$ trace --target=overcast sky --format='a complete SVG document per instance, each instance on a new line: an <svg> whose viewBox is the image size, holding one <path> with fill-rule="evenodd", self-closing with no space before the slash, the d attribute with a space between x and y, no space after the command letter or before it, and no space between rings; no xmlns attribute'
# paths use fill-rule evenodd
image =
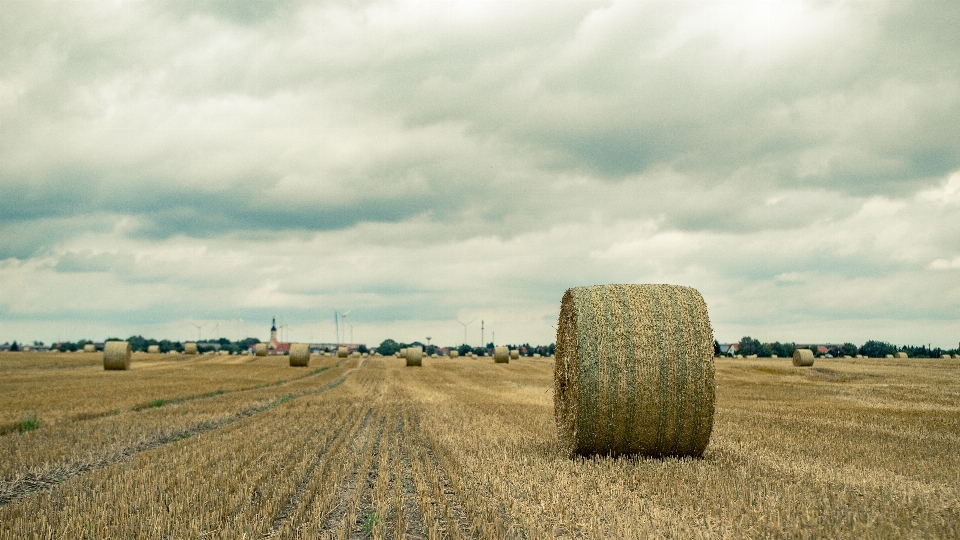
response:
<svg viewBox="0 0 960 540"><path fill-rule="evenodd" d="M0 341L150 336L183 339L214 335L266 337L274 314L292 341L335 341L333 312L348 310L354 341L375 344L386 338L460 344L467 321L467 342L479 346L482 319L487 341L551 343L562 293L571 286L605 283L673 283L696 287L707 302L717 340L727 343L748 334L763 341L884 341L957 347L960 336L960 5L954 0L824 2L772 1L260 1L54 2L3 0L0 9Z"/></svg>

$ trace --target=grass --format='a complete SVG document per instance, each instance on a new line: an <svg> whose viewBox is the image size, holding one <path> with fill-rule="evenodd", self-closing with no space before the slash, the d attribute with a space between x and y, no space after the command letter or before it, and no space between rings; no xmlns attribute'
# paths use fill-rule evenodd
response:
<svg viewBox="0 0 960 540"><path fill-rule="evenodd" d="M493 371L488 364L438 359L413 374L393 359L369 359L364 367L346 366L278 387L230 392L218 399L193 401L77 423L43 427L42 433L0 439L0 493L25 470L47 463L57 472L88 456L119 455L112 464L90 468L60 482L56 488L0 506L0 539L41 536L82 537L89 530L96 537L167 537L196 537L195 523L219 537L411 537L425 530L426 537L563 537L950 538L960 536L960 406L960 366L931 366L929 362L837 361L815 375L796 374L789 360L730 360L717 364L717 411L713 436L702 459L567 458L559 454L552 404L553 363L546 359L515 362ZM56 383L66 393L74 383L67 374ZM164 441L144 449L137 446L143 439ZM137 508L137 513L117 514L116 507ZM110 438L124 438L126 446L115 446ZM783 368L770 373L757 367Z"/></svg>

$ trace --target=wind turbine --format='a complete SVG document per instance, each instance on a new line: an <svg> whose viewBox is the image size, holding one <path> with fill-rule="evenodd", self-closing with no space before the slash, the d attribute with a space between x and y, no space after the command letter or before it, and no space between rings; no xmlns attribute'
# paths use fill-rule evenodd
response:
<svg viewBox="0 0 960 540"><path fill-rule="evenodd" d="M464 328L464 339L463 343L467 345L467 326L473 322L475 322L475 319L471 320L470 322L466 323L463 322L458 319L456 319L458 323L460 323Z"/></svg>
<svg viewBox="0 0 960 540"><path fill-rule="evenodd" d="M339 330L339 321L337 316L342 319L346 319L347 315L353 310L348 310L344 313L343 313L335 309L335 320L337 336L337 341L339 345L341 341Z"/></svg>
<svg viewBox="0 0 960 540"><path fill-rule="evenodd" d="M243 319L241 318L242 306L238 311L237 315L235 319L237 322L237 342L240 343L242 334L241 327L243 323Z"/></svg>
<svg viewBox="0 0 960 540"><path fill-rule="evenodd" d="M208 323L198 324L191 322L191 325L196 327L198 331L198 340L196 341L200 342L201 340L201 331L202 327L206 325Z"/></svg>

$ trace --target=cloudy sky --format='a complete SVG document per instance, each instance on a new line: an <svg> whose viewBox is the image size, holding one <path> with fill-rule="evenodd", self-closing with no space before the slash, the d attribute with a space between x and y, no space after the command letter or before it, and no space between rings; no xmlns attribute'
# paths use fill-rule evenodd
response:
<svg viewBox="0 0 960 540"><path fill-rule="evenodd" d="M181 339L209 335L265 337L274 314L291 340L335 341L333 310L350 311L341 338L376 343L385 338L461 343L467 321L468 343L480 344L480 320L498 343L552 343L561 294L571 286L605 283L675 283L696 287L708 303L716 337L723 343L748 335L766 341L884 341L956 347L960 337L960 7L955 0L882 1L399 1L325 0L318 2L204 0L51 2L4 0L0 15L0 342L136 335Z"/></svg>

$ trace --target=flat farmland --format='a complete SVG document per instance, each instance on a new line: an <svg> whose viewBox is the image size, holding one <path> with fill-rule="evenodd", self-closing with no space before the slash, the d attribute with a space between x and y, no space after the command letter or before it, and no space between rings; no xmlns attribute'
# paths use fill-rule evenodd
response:
<svg viewBox="0 0 960 540"><path fill-rule="evenodd" d="M309 368L288 368L285 358L136 355L130 372L104 372L96 355L14 353L0 356L0 423L7 427L0 439L0 538L638 538L960 538L960 362L953 360L818 360L813 368L794 368L789 360L717 360L717 410L712 439L702 459L568 458L559 454L553 414L553 362L528 358L495 365L492 360L425 358L423 368L406 367L400 359L313 357ZM35 417L36 430L22 426Z"/></svg>

